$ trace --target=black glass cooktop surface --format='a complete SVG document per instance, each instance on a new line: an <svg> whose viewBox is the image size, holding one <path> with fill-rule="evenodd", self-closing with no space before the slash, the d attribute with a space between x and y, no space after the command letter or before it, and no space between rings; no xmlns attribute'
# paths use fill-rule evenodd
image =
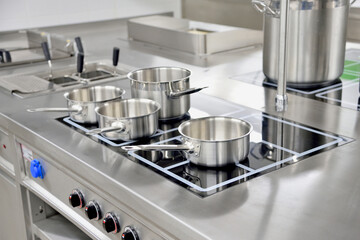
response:
<svg viewBox="0 0 360 240"><path fill-rule="evenodd" d="M320 152L330 150L348 142L352 139L323 131L282 119L251 109L222 100L202 93L192 95L192 107L187 115L180 120L168 122L160 122L158 131L150 138L125 142L121 141L111 141L100 135L88 136L84 133L98 126L85 126L74 122L68 117L61 118L60 121L77 131L110 148L115 152L126 156L131 160L152 170L201 197L205 197L219 192L225 189L295 163ZM250 136L250 152L247 158L234 165L218 168L207 168L194 165L187 159L182 151L133 151L125 152L120 146L142 144L181 144L181 139L177 128L181 123L190 119L208 116L220 116L220 115L243 119L251 123L254 129Z"/></svg>
<svg viewBox="0 0 360 240"><path fill-rule="evenodd" d="M340 79L334 81L329 85L310 89L297 89L293 87L287 87L287 92L293 94L318 100L344 107L356 110L360 110L360 88L359 84L360 74L360 49L350 49L346 51L346 59L344 65L344 71ZM231 79L266 87L272 88L276 88L277 84L266 79L266 78L262 71L258 71L229 77Z"/></svg>

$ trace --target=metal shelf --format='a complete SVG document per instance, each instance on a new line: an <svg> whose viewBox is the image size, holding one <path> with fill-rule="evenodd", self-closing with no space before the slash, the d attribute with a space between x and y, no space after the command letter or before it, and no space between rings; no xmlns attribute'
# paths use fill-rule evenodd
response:
<svg viewBox="0 0 360 240"><path fill-rule="evenodd" d="M33 232L36 236L42 240L83 240L92 239L89 237L74 225L61 215L59 214L46 219L37 222L33 224Z"/></svg>

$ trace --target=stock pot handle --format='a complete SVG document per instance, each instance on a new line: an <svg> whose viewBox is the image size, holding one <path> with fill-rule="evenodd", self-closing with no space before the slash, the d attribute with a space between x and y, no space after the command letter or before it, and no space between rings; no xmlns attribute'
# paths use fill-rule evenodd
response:
<svg viewBox="0 0 360 240"><path fill-rule="evenodd" d="M82 109L79 105L79 107L67 108L41 108L27 109L28 112L70 112L79 113L83 110Z"/></svg>
<svg viewBox="0 0 360 240"><path fill-rule="evenodd" d="M167 95L171 98L177 98L182 96L187 95L201 91L203 89L208 88L208 86L204 87L198 88L190 88L186 90L182 91L178 91L174 92L172 91Z"/></svg>
<svg viewBox="0 0 360 240"><path fill-rule="evenodd" d="M93 129L87 132L86 131L86 135L94 135L109 132L114 132L116 131L120 133L125 131L126 129L126 127L124 123L118 122L117 121L116 125L108 127L103 128L99 128Z"/></svg>
<svg viewBox="0 0 360 240"><path fill-rule="evenodd" d="M261 13L266 13L271 15L275 17L278 17L279 15L279 13L274 10L262 0L252 0L252 4L255 9L256 10Z"/></svg>
<svg viewBox="0 0 360 240"><path fill-rule="evenodd" d="M279 12L273 9L267 4L262 0L252 0L252 4L255 9L256 10L261 13L266 13L271 15L275 17L279 17ZM352 5L358 0L352 0L350 3L350 5Z"/></svg>
<svg viewBox="0 0 360 240"><path fill-rule="evenodd" d="M159 145L156 144L152 145L146 145L122 146L121 148L126 151L138 151L136 150L151 151L151 150L160 151L164 150L171 151L180 151L182 150L189 151L193 150L193 148L190 144L174 145Z"/></svg>

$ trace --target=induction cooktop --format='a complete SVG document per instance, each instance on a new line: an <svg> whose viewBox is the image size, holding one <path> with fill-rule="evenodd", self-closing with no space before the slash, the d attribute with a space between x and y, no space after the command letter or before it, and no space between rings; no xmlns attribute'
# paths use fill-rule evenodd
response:
<svg viewBox="0 0 360 240"><path fill-rule="evenodd" d="M351 109L356 110L360 109L360 90L359 86L360 72L360 49L350 49L346 51L346 58L344 66L344 71L339 80L333 82L332 85L328 86L311 89L298 89L291 87L287 87L287 92L305 97L310 98ZM278 84L268 81L262 71L256 71L254 72L228 77L231 79L266 87L272 88L276 88Z"/></svg>
<svg viewBox="0 0 360 240"><path fill-rule="evenodd" d="M88 136L84 133L98 126L84 125L74 122L68 117L63 117L58 120L95 141L105 145L113 150L115 154L121 154L142 166L150 169L167 179L187 189L200 197L206 197L233 186L306 159L315 154L335 148L351 141L352 139L332 133L327 132L274 116L219 99L202 93L192 95L192 106L188 114L181 119L168 122L160 122L158 131L150 138L124 142L110 140L101 135ZM191 118L214 116L227 116L244 119L251 123L254 129L250 136L250 152L247 158L234 165L218 168L207 168L190 163L182 151L134 151L126 152L120 148L125 145L148 144L180 144L181 140L177 127L183 122Z"/></svg>

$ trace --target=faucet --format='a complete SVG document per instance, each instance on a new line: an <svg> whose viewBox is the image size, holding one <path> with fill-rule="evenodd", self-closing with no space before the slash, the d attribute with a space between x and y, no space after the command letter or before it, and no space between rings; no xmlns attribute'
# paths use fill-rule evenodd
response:
<svg viewBox="0 0 360 240"><path fill-rule="evenodd" d="M286 111L287 109L288 100L286 92L287 70L287 55L288 39L289 5L289 0L281 0L280 4L280 26L279 59L278 72L279 76L278 79L277 92L275 100L276 106L275 104L276 111L281 112Z"/></svg>

